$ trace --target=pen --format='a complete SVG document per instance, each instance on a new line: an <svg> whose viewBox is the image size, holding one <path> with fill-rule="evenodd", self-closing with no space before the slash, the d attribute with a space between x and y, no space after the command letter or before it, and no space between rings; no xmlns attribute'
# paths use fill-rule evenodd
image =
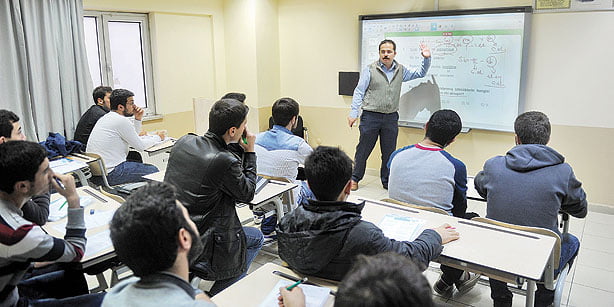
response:
<svg viewBox="0 0 614 307"><path fill-rule="evenodd" d="M247 139L247 138L243 136L242 139L242 140L244 144L248 144Z"/></svg>
<svg viewBox="0 0 614 307"><path fill-rule="evenodd" d="M286 290L290 291L295 287L302 283L306 282L308 279L309 278L305 277L304 278L297 281L293 284L287 287Z"/></svg>
<svg viewBox="0 0 614 307"><path fill-rule="evenodd" d="M53 177L56 182L60 187L60 188L64 190L65 189L66 189L64 185L57 177Z"/></svg>
<svg viewBox="0 0 614 307"><path fill-rule="evenodd" d="M67 203L67 201L66 199L60 207L59 207L58 211L62 209Z"/></svg>

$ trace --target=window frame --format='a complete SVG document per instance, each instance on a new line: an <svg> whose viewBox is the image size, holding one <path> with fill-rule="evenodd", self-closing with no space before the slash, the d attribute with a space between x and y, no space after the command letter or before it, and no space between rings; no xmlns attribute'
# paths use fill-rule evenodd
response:
<svg viewBox="0 0 614 307"><path fill-rule="evenodd" d="M83 18L89 17L93 17L96 21L98 49L98 54L100 66L101 79L104 85L108 85L113 87L113 69L111 55L109 34L108 23L118 21L140 23L141 41L142 50L141 54L143 61L144 83L147 108L145 108L145 117L154 117L157 115L156 110L156 101L155 97L152 56L151 39L149 27L149 15L144 13L124 13L100 11L83 11Z"/></svg>

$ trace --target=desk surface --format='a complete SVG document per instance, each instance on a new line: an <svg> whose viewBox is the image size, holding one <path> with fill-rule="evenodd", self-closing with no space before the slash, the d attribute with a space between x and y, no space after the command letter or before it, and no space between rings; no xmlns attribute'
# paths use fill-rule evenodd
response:
<svg viewBox="0 0 614 307"><path fill-rule="evenodd" d="M213 297L212 300L218 307L235 306L257 306L264 301L269 293L279 280L285 280L283 277L273 274L272 271L279 271L294 276L299 276L291 270L287 268L271 263L267 263L228 288ZM338 290L336 284L325 280L310 277L309 281L328 288L334 291ZM330 295L324 306L333 306L334 302L334 296Z"/></svg>
<svg viewBox="0 0 614 307"><path fill-rule="evenodd" d="M144 178L153 181L163 182L164 176L165 176L165 172L164 171L160 171L158 172L142 176Z"/></svg>
<svg viewBox="0 0 614 307"><path fill-rule="evenodd" d="M85 253L81 261L83 269L100 262L114 257L114 250L109 236L108 223L104 224L105 220L113 214L120 204L114 200L89 187L76 188L80 196L88 196L93 198L92 203L83 209L86 220L86 225L87 229L86 233L87 241ZM65 228L61 227L66 224L67 217L54 222L49 222L43 226L44 230L54 237L63 238L65 233ZM50 196L52 201L61 197L57 192ZM88 226L88 221L95 225L102 224L104 225L93 227ZM90 214L93 208L94 213Z"/></svg>
<svg viewBox="0 0 614 307"><path fill-rule="evenodd" d="M152 146L144 150L146 152L150 154L156 153L162 151L168 150L173 147L177 139L171 138L168 139Z"/></svg>
<svg viewBox="0 0 614 307"><path fill-rule="evenodd" d="M460 235L460 239L444 245L444 249L438 261L445 264L460 264L470 270L472 266L479 273L481 268L498 271L496 277L509 278L513 275L533 280L540 280L555 243L555 239L551 237L477 222L454 217L383 202L365 199L366 204L362 212L363 219L377 225L386 214L397 214L426 220L425 228L434 228L446 223L456 228ZM349 201L358 202L356 197Z"/></svg>
<svg viewBox="0 0 614 307"><path fill-rule="evenodd" d="M250 204L257 205L267 201L281 194L293 189L299 185L292 183L283 182L279 181L271 180L262 188L262 190L255 195Z"/></svg>

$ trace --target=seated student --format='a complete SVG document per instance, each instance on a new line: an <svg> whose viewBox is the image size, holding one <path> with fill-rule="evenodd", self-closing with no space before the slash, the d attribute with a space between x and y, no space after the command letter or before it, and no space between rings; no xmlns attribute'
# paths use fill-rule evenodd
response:
<svg viewBox="0 0 614 307"><path fill-rule="evenodd" d="M565 163L562 155L546 145L550 140L551 128L548 117L540 112L533 111L523 113L516 118L514 125L516 145L504 156L499 156L489 159L484 165L483 171L479 172L474 181L477 192L487 200L487 218L518 225L546 228L561 235L558 226L558 212L562 211L579 218L584 218L587 213L586 195L569 164ZM562 236L560 262L555 275L568 263L572 263L579 249L579 239L568 233ZM490 279L491 295L495 306L512 306L512 292L509 291L505 282ZM542 284L538 284L535 299L535 306L547 306L553 303L554 292L545 288Z"/></svg>
<svg viewBox="0 0 614 307"><path fill-rule="evenodd" d="M49 214L50 194L47 192L40 195L35 195L25 203L21 209L23 213L23 217L27 220L41 226L46 224ZM19 117L13 112L6 110L0 110L0 144L10 141L26 140L26 137L19 122Z"/></svg>
<svg viewBox="0 0 614 307"><path fill-rule="evenodd" d="M355 263L339 285L334 305L336 307L354 307L358 306L383 307L427 307L434 306L429 283L414 263L405 257L392 252L388 252L370 256L358 256ZM299 286L290 291L280 287L279 305L286 307L300 307L305 306L305 297Z"/></svg>
<svg viewBox="0 0 614 307"><path fill-rule="evenodd" d="M377 226L361 219L361 211L365 203L356 204L345 201L350 193L351 187L352 161L345 153L338 148L320 146L306 159L305 170L308 183L317 200L309 200L308 204L298 207L283 217L277 227L279 256L292 268L303 274L307 274L340 281L348 271L356 256L362 254L371 255L383 252L392 251L412 259L425 270L430 261L438 257L442 250L442 245L459 238L459 233L446 224L434 229L426 229L413 242L399 241L387 238Z"/></svg>
<svg viewBox="0 0 614 307"><path fill-rule="evenodd" d="M0 182L0 222L3 228L0 234L0 300L1 306L24 306L28 304L49 302L54 300L38 300L49 297L64 297L68 293L74 292L75 282L64 278L63 272L59 271L34 277L35 282L21 281L32 262L79 262L85 251L85 226L83 212L72 176L54 174L49 167L46 150L37 143L22 141L12 141L0 145ZM64 240L52 237L41 228L24 219L20 208L33 196L47 193L50 186L67 199L68 213ZM68 305L78 305L100 304L101 299L100 295L89 296L87 295L60 301ZM63 182L64 188L60 187L57 181ZM23 290L21 283L28 283ZM28 293L27 297L22 293ZM17 288L19 283L19 293Z"/></svg>
<svg viewBox="0 0 614 307"><path fill-rule="evenodd" d="M87 152L98 154L102 157L108 173L107 179L110 185L116 185L124 183L147 181L142 176L158 172L157 166L126 160L130 145L137 150L143 150L152 146L165 138L164 132L158 132L156 136L139 136L144 110L134 104L134 94L130 91L123 89L117 89L112 92L110 99L111 103L111 111L98 120L93 129L87 144ZM133 123L128 117L134 116Z"/></svg>
<svg viewBox="0 0 614 307"><path fill-rule="evenodd" d="M164 183L152 182L131 194L123 205L116 211L110 224L110 236L119 259L129 267L138 278L131 278L113 287L104 299L102 306L215 306L203 292L192 287L188 281L189 266L197 260L203 249L196 226L189 216L184 206L178 201L171 185Z"/></svg>
<svg viewBox="0 0 614 307"><path fill-rule="evenodd" d="M275 101L272 107L272 114L275 124L271 130L261 133L257 136L255 149L257 157L257 164L258 173L268 176L279 177L285 178L299 185L294 191L295 199L300 203L300 196L311 192L300 192L303 188L302 182L297 180L298 169L300 165L304 164L306 158L314 151L305 140L292 134L291 129L296 126L299 109L299 105L293 98L282 98ZM264 219L261 226L261 230L266 238L275 238L275 226L277 223L277 216L275 215ZM306 186L303 187L308 190Z"/></svg>
<svg viewBox="0 0 614 307"><path fill-rule="evenodd" d="M98 120L110 111L110 96L112 92L112 88L107 86L99 86L94 89L92 94L94 102L94 105L89 108L81 117L77 125L74 136L74 140L80 142L86 146L92 130Z"/></svg>
<svg viewBox="0 0 614 307"><path fill-rule="evenodd" d="M197 262L191 268L191 272L203 279L216 281L209 293L214 295L245 276L250 265L262 247L263 236L259 229L251 227L243 227L237 215L236 202L250 202L254 197L256 185L256 156L254 152L255 135L247 131L247 116L250 108L235 99L222 99L213 104L209 114L209 130L202 136L191 134L185 135L178 140L171 151L164 180L177 188L178 199L184 204L199 230L204 247L204 251ZM239 143L245 151L241 158L228 149L228 144L239 142L244 134L247 141Z"/></svg>
<svg viewBox="0 0 614 307"><path fill-rule="evenodd" d="M462 127L461 119L454 110L437 110L430 118L425 127L425 137L420 143L404 147L393 152L388 163L390 171L389 184L389 196L394 199L412 204L440 208L457 217L470 218L478 215L474 213L466 214L467 204L466 192L467 178L466 166L459 160L453 157L443 149L452 143L460 132ZM452 294L454 284L461 294L471 290L479 280L480 275L441 265L442 275L434 286L434 290L441 295L448 296Z"/></svg>

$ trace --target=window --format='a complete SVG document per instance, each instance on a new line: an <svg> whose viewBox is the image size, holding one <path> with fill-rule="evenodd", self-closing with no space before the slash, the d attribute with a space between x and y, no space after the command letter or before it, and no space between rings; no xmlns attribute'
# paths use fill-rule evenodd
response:
<svg viewBox="0 0 614 307"><path fill-rule="evenodd" d="M84 13L84 26L85 38L89 67L94 87L101 85L108 85L114 88L125 88L135 93L135 104L145 109L147 117L155 114L155 102L154 97L150 45L148 27L148 16L144 14L96 12L88 11Z"/></svg>

